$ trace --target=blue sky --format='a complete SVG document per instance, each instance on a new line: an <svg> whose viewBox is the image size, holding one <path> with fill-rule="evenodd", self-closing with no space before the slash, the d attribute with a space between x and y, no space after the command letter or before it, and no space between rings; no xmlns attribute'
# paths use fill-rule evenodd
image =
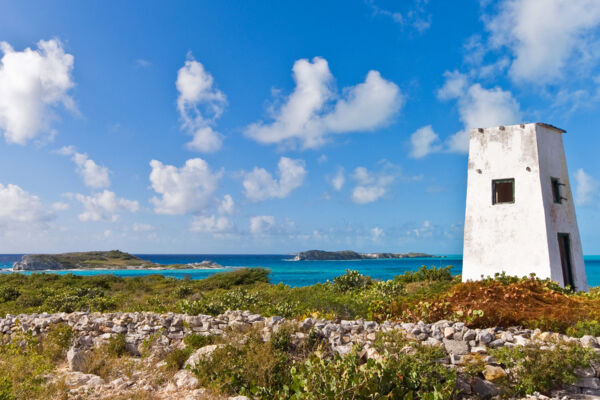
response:
<svg viewBox="0 0 600 400"><path fill-rule="evenodd" d="M600 166L598 162L600 113L600 5L596 0L410 1L372 1L343 2L231 2L134 2L1 2L0 24L0 253L108 249L117 248L133 252L178 253L288 253L311 248L371 251L423 251L435 253L461 253L467 164L464 133L473 127L542 121L567 129L564 140L585 254L600 254Z"/></svg>

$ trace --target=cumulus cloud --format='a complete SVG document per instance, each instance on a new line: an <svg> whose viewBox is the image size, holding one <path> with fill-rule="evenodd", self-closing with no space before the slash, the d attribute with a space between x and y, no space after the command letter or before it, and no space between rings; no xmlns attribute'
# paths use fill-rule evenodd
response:
<svg viewBox="0 0 600 400"><path fill-rule="evenodd" d="M156 228L150 224L142 223L134 223L132 226L132 230L135 232L147 232L152 231Z"/></svg>
<svg viewBox="0 0 600 400"><path fill-rule="evenodd" d="M270 233L275 229L275 216L268 216L264 215L262 216L255 216L250 218L250 232L253 234L258 235Z"/></svg>
<svg viewBox="0 0 600 400"><path fill-rule="evenodd" d="M595 66L598 62L600 55L597 48L600 44L598 27L600 23L600 3L596 0L505 0L500 4L496 15L485 18L486 29L490 32L490 43L494 48L507 47L512 56L509 74L516 81L526 81L536 84L553 83L565 77L565 73L568 69Z"/></svg>
<svg viewBox="0 0 600 400"><path fill-rule="evenodd" d="M168 214L172 215L190 213L199 213L207 206L217 188L222 172L212 172L207 162L199 158L190 159L180 168L170 165L165 165L159 161L153 159L150 163L152 170L149 176L152 189L162 197L154 197L150 200L154 207L154 211L159 214Z"/></svg>
<svg viewBox="0 0 600 400"><path fill-rule="evenodd" d="M98 189L110 186L109 169L103 166L100 166L90 159L86 153L80 153L76 152L73 146L65 146L58 151L59 154L72 156L72 160L77 166L76 171L82 178L86 186Z"/></svg>
<svg viewBox="0 0 600 400"><path fill-rule="evenodd" d="M114 222L118 220L119 213L124 212L135 212L139 210L139 202L117 197L115 193L105 189L104 191L90 196L85 196L81 194L76 194L75 198L82 203L84 210L78 217L80 221L84 222L91 221L110 221Z"/></svg>
<svg viewBox="0 0 600 400"><path fill-rule="evenodd" d="M32 224L42 224L50 220L54 216L46 210L38 196L32 195L27 192L18 186L13 184L4 185L0 183L0 227L5 228L27 227Z"/></svg>
<svg viewBox="0 0 600 400"><path fill-rule="evenodd" d="M598 202L600 193L600 186L599 182L581 168L574 173L576 186L575 191L575 198L576 204L581 205L590 205Z"/></svg>
<svg viewBox="0 0 600 400"><path fill-rule="evenodd" d="M179 93L177 107L183 121L183 128L194 137L186 146L190 149L201 152L215 152L221 148L223 137L221 133L215 131L212 126L223 112L227 102L226 97L223 92L214 87L214 78L204 67L189 54L184 66L178 72L176 86Z"/></svg>
<svg viewBox="0 0 600 400"><path fill-rule="evenodd" d="M222 216L212 216L198 216L194 217L192 222L190 226L190 231L194 232L205 233L222 233L229 232L233 230L233 225L231 221L226 217Z"/></svg>
<svg viewBox="0 0 600 400"><path fill-rule="evenodd" d="M423 237L429 237L433 235L434 229L434 228L430 221L426 220L425 220L423 224L419 227L415 228L408 232L408 234L414 236L418 238Z"/></svg>
<svg viewBox="0 0 600 400"><path fill-rule="evenodd" d="M368 171L368 169L364 167L357 167L354 171L352 178L356 181L356 185L353 190L351 197L352 201L358 204L367 204L378 200L388 193L390 187L396 179L397 174L392 171L393 166L387 164L387 167L376 173Z"/></svg>
<svg viewBox="0 0 600 400"><path fill-rule="evenodd" d="M330 135L373 130L379 127L386 125L403 104L404 98L397 85L382 78L378 71L369 71L364 82L344 89L341 96L333 90L334 78L330 71L326 60L316 56L312 61L305 59L296 60L293 67L293 76L296 86L282 106L273 112L273 122L267 123L262 121L249 125L244 132L247 136L263 144L281 143L292 146L298 145L303 148L316 148L324 144Z"/></svg>
<svg viewBox="0 0 600 400"><path fill-rule="evenodd" d="M251 172L245 173L243 183L245 196L252 201L262 201L271 198L285 198L295 189L302 185L307 173L304 160L298 159L292 159L285 157L281 157L278 166L278 170L279 180L275 179L269 172L262 168L255 167Z"/></svg>
<svg viewBox="0 0 600 400"><path fill-rule="evenodd" d="M332 187L337 191L341 190L345 182L345 178L344 169L340 167L337 171L335 175L331 180Z"/></svg>
<svg viewBox="0 0 600 400"><path fill-rule="evenodd" d="M422 158L431 153L439 151L442 149L441 143L438 135L434 131L431 125L428 125L420 128L412 134L410 139L412 148L410 156L414 158Z"/></svg>
<svg viewBox="0 0 600 400"><path fill-rule="evenodd" d="M371 229L371 236L373 241L378 241L381 237L385 236L385 233L383 229L379 227L375 227Z"/></svg>
<svg viewBox="0 0 600 400"><path fill-rule="evenodd" d="M520 123L521 119L520 105L514 98L511 92L503 90L499 87L488 89L482 87L479 83L469 84L466 75L456 72L445 72L446 81L444 85L438 92L438 97L443 100L457 99L459 117L464 126L464 129L449 137L446 144L449 151L463 153L468 152L469 140L469 133L471 128L487 127Z"/></svg>
<svg viewBox="0 0 600 400"><path fill-rule="evenodd" d="M220 203L218 209L219 213L224 214L229 214L229 215L233 214L234 210L234 203L233 199L230 195L226 194Z"/></svg>
<svg viewBox="0 0 600 400"><path fill-rule="evenodd" d="M0 133L4 135L6 141L23 145L43 132L50 133L50 122L54 117L53 110L60 105L73 110L75 105L68 93L69 89L74 85L71 75L73 67L73 56L65 52L60 41L54 39L46 41L41 40L37 44L37 49L26 48L22 51L15 51L7 42L0 42L0 51L4 54L0 60Z"/></svg>
<svg viewBox="0 0 600 400"><path fill-rule="evenodd" d="M57 211L64 211L69 209L69 204L64 202L56 202L52 204L52 208Z"/></svg>

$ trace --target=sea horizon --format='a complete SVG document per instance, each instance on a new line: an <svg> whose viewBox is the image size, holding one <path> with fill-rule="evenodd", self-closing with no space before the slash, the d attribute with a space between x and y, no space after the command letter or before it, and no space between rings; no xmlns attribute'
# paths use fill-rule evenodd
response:
<svg viewBox="0 0 600 400"><path fill-rule="evenodd" d="M422 266L451 267L452 275L459 275L462 271L462 254L436 254L432 257L384 259L292 261L292 257L295 253L232 254L188 253L131 253L137 256L155 263L164 265L173 264L188 264L209 260L224 266L217 269L171 269L157 270L111 269L44 271L32 271L22 272L27 274L41 272L63 274L71 274L86 276L108 274L124 277L132 277L158 274L179 279L202 279L217 273L244 267L254 268L261 267L270 269L270 281L274 284L281 283L295 287L324 283L344 273L346 269L356 270L375 279L386 280L409 271L414 271ZM585 255L584 259L589 287L600 286L600 255ZM0 269L7 274L13 262L19 261L25 253L0 254Z"/></svg>

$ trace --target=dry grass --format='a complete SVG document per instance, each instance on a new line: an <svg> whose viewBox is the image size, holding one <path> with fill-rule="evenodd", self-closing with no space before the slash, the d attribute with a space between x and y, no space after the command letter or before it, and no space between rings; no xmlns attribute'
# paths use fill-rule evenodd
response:
<svg viewBox="0 0 600 400"><path fill-rule="evenodd" d="M432 322L441 319L452 319L463 320L473 327L505 326L518 325L562 332L579 321L590 319L597 319L600 315L600 300L563 291L543 281L532 279L521 279L509 281L494 280L460 283L453 286L445 293L427 302L420 301L409 304L398 304L395 311L397 315L414 319L425 319ZM482 310L484 315L472 316L475 310Z"/></svg>

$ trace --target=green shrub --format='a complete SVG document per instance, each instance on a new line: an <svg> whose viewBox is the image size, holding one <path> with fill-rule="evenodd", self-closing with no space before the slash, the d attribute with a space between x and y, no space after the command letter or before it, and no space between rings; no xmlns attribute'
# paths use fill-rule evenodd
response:
<svg viewBox="0 0 600 400"><path fill-rule="evenodd" d="M198 378L200 387L209 387L218 392L229 394L240 394L253 395L259 398L278 398L274 395L285 385L290 381L289 374L291 360L288 354L275 348L271 342L263 342L259 332L250 332L245 334L244 340L238 337L231 337L231 341L213 352L210 357L201 358L194 371Z"/></svg>
<svg viewBox="0 0 600 400"><path fill-rule="evenodd" d="M490 350L490 354L496 358L498 362L510 370L508 390L516 395L532 394L536 391L545 393L552 389L557 388L565 384L572 384L578 379L574 371L579 367L587 367L594 356L593 352L574 343L560 341L555 343L547 349L543 349L537 344L531 344L526 346L504 347Z"/></svg>
<svg viewBox="0 0 600 400"><path fill-rule="evenodd" d="M40 351L41 347L38 340L28 333L14 338L11 342L0 345L0 399L37 399L48 398L48 393L51 389L47 384L46 375L54 369L54 367L48 358Z"/></svg>
<svg viewBox="0 0 600 400"><path fill-rule="evenodd" d="M175 349L168 353L165 359L167 366L170 370L176 371L182 368L185 362L189 357L193 351L192 348L186 346L185 348L181 349Z"/></svg>
<svg viewBox="0 0 600 400"><path fill-rule="evenodd" d="M431 266L433 267L429 268L423 265L416 271L408 271L401 275L396 276L394 280L404 283L420 282L427 281L450 281L454 278L451 273L451 266L441 267Z"/></svg>
<svg viewBox="0 0 600 400"><path fill-rule="evenodd" d="M372 279L359 273L359 272L355 270L351 270L347 269L344 275L339 276L334 278L332 286L335 291L342 292L346 292L364 288L368 286L372 283Z"/></svg>
<svg viewBox="0 0 600 400"><path fill-rule="evenodd" d="M192 287L188 286L179 286L174 290L173 294L176 298L181 299L182 299L194 293L194 291Z"/></svg>
<svg viewBox="0 0 600 400"><path fill-rule="evenodd" d="M252 293L245 289L238 288L225 291L219 291L202 297L198 300L181 300L178 304L179 311L186 314L193 315L206 314L215 316L223 313L228 310L246 310L257 311L267 307L258 293Z"/></svg>
<svg viewBox="0 0 600 400"><path fill-rule="evenodd" d="M184 338L184 343L189 347L193 349L197 349L214 343L214 335L208 335L190 334Z"/></svg>
<svg viewBox="0 0 600 400"><path fill-rule="evenodd" d="M66 353L72 344L75 337L75 333L69 325L63 324L55 324L50 327L42 342L43 352L54 362L63 359Z"/></svg>
<svg viewBox="0 0 600 400"><path fill-rule="evenodd" d="M110 337L108 341L104 347L105 350L109 355L119 357L127 353L127 345L125 335L121 334L117 334Z"/></svg>
<svg viewBox="0 0 600 400"><path fill-rule="evenodd" d="M20 291L14 288L10 287L1 287L0 290L0 302L4 302L16 300L21 294Z"/></svg>
<svg viewBox="0 0 600 400"><path fill-rule="evenodd" d="M15 399L14 395L13 394L13 386L11 380L6 376L0 376L0 400L11 400Z"/></svg>
<svg viewBox="0 0 600 400"><path fill-rule="evenodd" d="M293 399L302 400L331 399L366 399L384 398L405 399L451 399L455 388L456 372L448 369L436 361L441 354L438 349L419 347L414 355L402 354L387 354L379 361L370 358L366 363L362 362L356 349L344 357L337 355L332 359L324 358L317 353L297 367L291 369L292 380L289 389Z"/></svg>
<svg viewBox="0 0 600 400"><path fill-rule="evenodd" d="M578 321L574 326L567 328L566 332L569 336L580 337L586 335L590 335L596 337L600 336L600 322L597 320L590 320L588 321Z"/></svg>
<svg viewBox="0 0 600 400"><path fill-rule="evenodd" d="M199 283L199 288L203 290L224 289L230 289L236 286L252 285L258 283L268 283L269 279L268 276L270 272L268 269L260 268L241 268L235 270L216 274L201 280Z"/></svg>

